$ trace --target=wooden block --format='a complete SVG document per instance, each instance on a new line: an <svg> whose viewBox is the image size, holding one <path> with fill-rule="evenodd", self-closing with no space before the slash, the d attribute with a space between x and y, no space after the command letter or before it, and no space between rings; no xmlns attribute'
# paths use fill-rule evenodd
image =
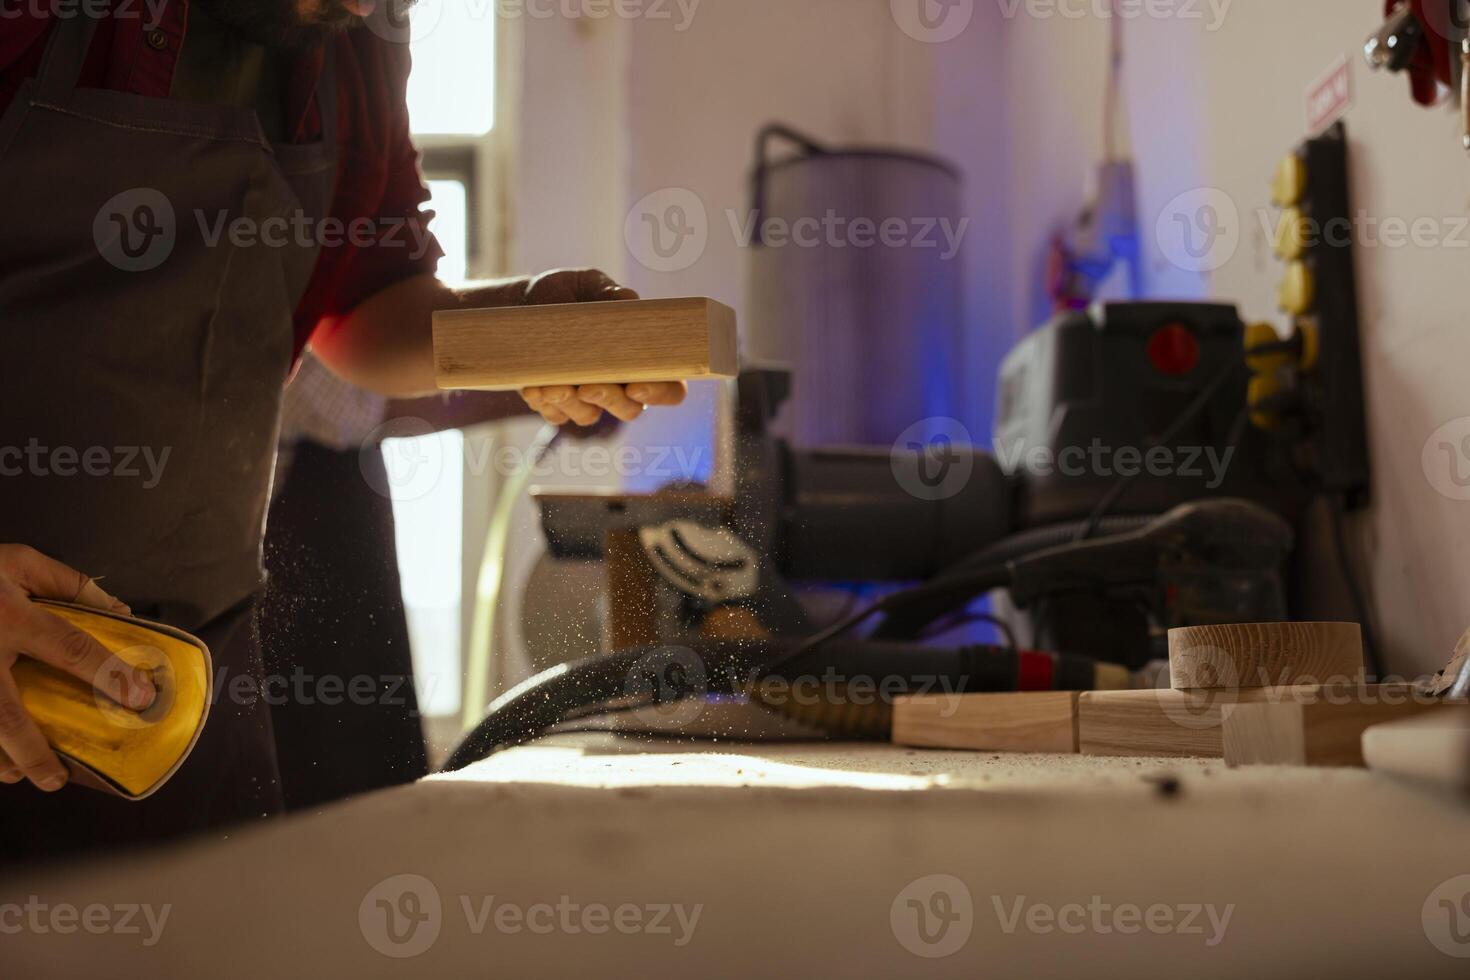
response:
<svg viewBox="0 0 1470 980"><path fill-rule="evenodd" d="M985 694L931 694L899 697L894 703L892 741L896 744L924 747L1019 752L1076 753L1078 692L1028 692Z"/></svg>
<svg viewBox="0 0 1470 980"><path fill-rule="evenodd" d="M1375 724L1400 720L1444 708L1444 702L1427 702L1407 685L1371 685L1346 692L1305 699L1287 698L1271 702L1238 705L1223 718L1224 759L1228 765L1251 765L1363 766L1362 739L1364 731Z"/></svg>
<svg viewBox="0 0 1470 980"><path fill-rule="evenodd" d="M1079 750L1083 755L1223 758L1221 723L1224 706L1235 704L1241 692L1187 692L1164 689L1082 692L1079 701Z"/></svg>
<svg viewBox="0 0 1470 980"><path fill-rule="evenodd" d="M727 306L703 297L441 311L433 315L433 334L438 386L442 389L508 390L534 386L613 382L666 381L735 376L738 372L735 312Z"/></svg>
<svg viewBox="0 0 1470 980"><path fill-rule="evenodd" d="M1374 725L1362 733L1362 750L1366 765L1374 770L1470 793L1470 705L1458 701L1439 710L1402 720Z"/></svg>
<svg viewBox="0 0 1470 980"><path fill-rule="evenodd" d="M1172 687L1179 690L1278 687L1312 684L1355 682L1362 678L1364 662L1360 627L1354 623L1313 623L1238 624L1177 628L1169 630L1169 655Z"/></svg>

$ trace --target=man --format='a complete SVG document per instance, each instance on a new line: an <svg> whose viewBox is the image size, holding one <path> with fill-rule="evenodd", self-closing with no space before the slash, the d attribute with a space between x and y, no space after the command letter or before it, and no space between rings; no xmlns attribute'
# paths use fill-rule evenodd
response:
<svg viewBox="0 0 1470 980"><path fill-rule="evenodd" d="M634 294L595 270L565 271L453 290L432 275L438 252L402 247L427 238L424 189L406 119L407 52L360 26L373 0L169 0L161 6L117 2L99 19L84 4L6 13L0 43L0 178L9 200L0 223L0 452L14 448L0 483L0 781L17 784L0 798L0 852L25 856L162 838L276 812L282 804L268 706L257 696L261 667L251 614L261 582L260 547L283 384L307 343L329 368L355 385L398 399L434 391L430 314L448 308L633 298ZM10 668L21 655L37 658L84 679L121 705L141 710L156 696L149 681L28 600L34 595L152 617L201 635L214 654L218 682L210 720L190 760L165 788L140 804L66 787L67 772L21 704ZM553 423L593 424L605 412L630 421L648 405L677 405L685 394L682 384L608 385L523 391L525 402ZM296 232L329 227L374 230L347 238Z"/></svg>

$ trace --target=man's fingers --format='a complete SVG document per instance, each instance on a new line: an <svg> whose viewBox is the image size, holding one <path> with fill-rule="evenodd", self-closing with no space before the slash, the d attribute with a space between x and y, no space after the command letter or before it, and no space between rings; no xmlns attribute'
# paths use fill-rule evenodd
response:
<svg viewBox="0 0 1470 980"><path fill-rule="evenodd" d="M687 395L687 383L680 381L679 382L639 383L630 385L627 390L627 396L644 406L675 406L681 404Z"/></svg>
<svg viewBox="0 0 1470 980"><path fill-rule="evenodd" d="M631 422L638 418L644 410L643 405L628 397L622 385L608 384L582 385L578 390L578 397L583 401L600 407L624 422Z"/></svg>
<svg viewBox="0 0 1470 980"><path fill-rule="evenodd" d="M103 591L90 577L29 547L21 545L0 545L0 572L32 596L82 604L111 611L130 614L128 607L119 600Z"/></svg>
<svg viewBox="0 0 1470 980"><path fill-rule="evenodd" d="M586 403L580 399L576 387L564 386L548 386L542 389L542 394L547 405L559 410L579 426L587 426L596 423L601 416L602 410L598 406Z"/></svg>
<svg viewBox="0 0 1470 980"><path fill-rule="evenodd" d="M12 768L22 774L39 788L48 792L60 789L67 782L67 772L22 704L19 691L9 670L0 670L0 747L12 763Z"/></svg>
<svg viewBox="0 0 1470 980"><path fill-rule="evenodd" d="M521 396L531 408L542 416L545 421L555 425L564 425L570 420L566 414L546 401L545 389L538 387L521 389Z"/></svg>
<svg viewBox="0 0 1470 980"><path fill-rule="evenodd" d="M41 608L27 605L18 616L11 618L17 627L3 638L6 646L54 666L84 681L122 706L142 711L151 704L157 692L148 677L113 655L94 638Z"/></svg>
<svg viewBox="0 0 1470 980"><path fill-rule="evenodd" d="M20 771L3 751L0 751L0 783L14 784L21 781L24 777Z"/></svg>

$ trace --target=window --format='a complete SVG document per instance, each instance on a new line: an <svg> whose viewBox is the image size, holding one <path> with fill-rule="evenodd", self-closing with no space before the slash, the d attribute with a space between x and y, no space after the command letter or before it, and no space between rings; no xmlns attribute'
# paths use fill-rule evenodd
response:
<svg viewBox="0 0 1470 980"><path fill-rule="evenodd" d="M446 254L437 268L441 279L454 285L490 275L481 244L485 219L477 204L488 197L480 191L492 170L496 87L496 4L423 0L410 9L409 35L413 64L407 97L412 130L418 147L435 217L429 226ZM421 711L430 718L457 715L462 703L462 608L465 516L464 435L458 431L384 443L388 465L419 467L394 497L397 550Z"/></svg>

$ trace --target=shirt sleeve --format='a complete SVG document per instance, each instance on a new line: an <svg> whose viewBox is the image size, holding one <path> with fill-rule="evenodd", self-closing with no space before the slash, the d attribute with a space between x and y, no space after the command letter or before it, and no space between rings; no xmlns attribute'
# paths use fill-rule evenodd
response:
<svg viewBox="0 0 1470 980"><path fill-rule="evenodd" d="M411 64L407 44L390 42L367 30L355 29L338 39L337 77L339 106L337 183L330 212L344 233L323 245L311 282L297 311L296 330L298 353L323 318L344 316L375 293L407 278L435 272L443 251L427 227L434 214L425 207L429 196L420 168L420 158L410 136L405 90Z"/></svg>

